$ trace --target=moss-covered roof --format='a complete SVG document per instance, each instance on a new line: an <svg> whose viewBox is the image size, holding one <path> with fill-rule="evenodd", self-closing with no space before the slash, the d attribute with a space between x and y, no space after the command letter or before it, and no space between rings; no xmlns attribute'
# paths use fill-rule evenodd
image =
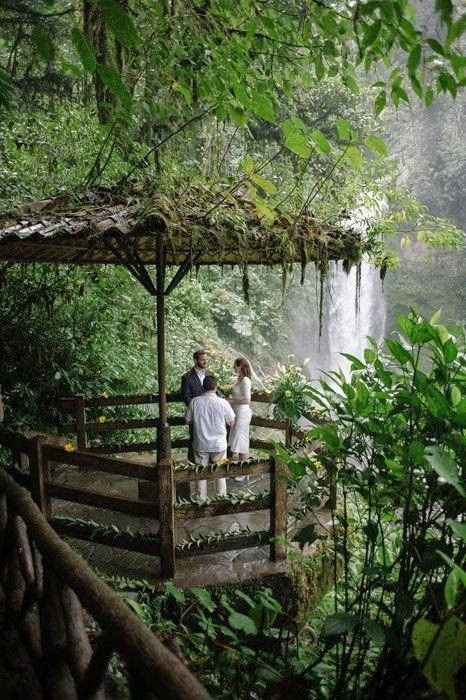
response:
<svg viewBox="0 0 466 700"><path fill-rule="evenodd" d="M197 265L230 264L252 264L271 265L298 262L359 259L367 246L360 233L345 228L321 224L306 213L294 218L278 210L265 219L259 208L243 194L222 196L201 188L196 188L170 197L164 194L121 196L109 191L88 194L72 203L68 197L59 197L29 204L20 212L0 217L0 261L88 264L118 264L122 261L117 251L136 256L143 264L156 264L156 237L161 234L166 234L168 265L177 265L189 258Z"/></svg>

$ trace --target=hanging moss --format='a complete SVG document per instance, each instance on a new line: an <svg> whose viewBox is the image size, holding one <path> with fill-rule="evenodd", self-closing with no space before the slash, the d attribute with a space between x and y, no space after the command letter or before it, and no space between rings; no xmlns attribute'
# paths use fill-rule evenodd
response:
<svg viewBox="0 0 466 700"><path fill-rule="evenodd" d="M304 244L304 241L301 241L300 247L301 263L301 276L300 283L303 287L305 280L306 271L307 261L308 263L306 247Z"/></svg>
<svg viewBox="0 0 466 700"><path fill-rule="evenodd" d="M358 263L356 270L355 298L355 314L356 318L358 318L360 310L361 286L362 271L362 267L361 263Z"/></svg>
<svg viewBox="0 0 466 700"><path fill-rule="evenodd" d="M243 294L246 304L249 305L250 303L250 298L249 294L250 286L248 269L248 265L243 265L242 284Z"/></svg>
<svg viewBox="0 0 466 700"><path fill-rule="evenodd" d="M349 258L345 258L343 261L343 269L347 276L350 273L353 266L353 261Z"/></svg>
<svg viewBox="0 0 466 700"><path fill-rule="evenodd" d="M322 336L323 328L323 319L324 297L324 288L325 282L327 275L328 269L328 265L322 264L322 262L319 266L319 304L318 308L319 318L319 343Z"/></svg>

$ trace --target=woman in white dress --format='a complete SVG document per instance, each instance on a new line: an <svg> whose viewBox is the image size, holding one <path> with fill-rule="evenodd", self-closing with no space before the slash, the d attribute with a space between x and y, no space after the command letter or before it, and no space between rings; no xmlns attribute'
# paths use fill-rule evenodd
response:
<svg viewBox="0 0 466 700"><path fill-rule="evenodd" d="M231 405L235 414L235 422L230 432L229 441L232 461L241 461L249 459L250 425L252 415L251 406L251 368L249 362L243 358L237 358L234 363L234 370L237 375L237 380L232 389L232 394L230 400Z"/></svg>

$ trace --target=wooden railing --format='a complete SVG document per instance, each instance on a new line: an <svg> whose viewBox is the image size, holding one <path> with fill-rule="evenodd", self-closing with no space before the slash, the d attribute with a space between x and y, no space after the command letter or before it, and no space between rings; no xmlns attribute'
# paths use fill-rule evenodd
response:
<svg viewBox="0 0 466 700"><path fill-rule="evenodd" d="M88 566L54 531L28 493L15 482L4 469L0 467L0 582L5 620L3 626L10 625L17 629L30 661L30 672L43 690L43 697L64 700L91 699L102 700L106 697L105 682L111 660L116 654L125 665L131 700L170 698L182 700L208 700L208 694L179 658L172 654L136 616L118 595L94 575ZM40 444L29 441L20 444L20 439L10 440L3 433L2 444L27 451L32 465L41 453ZM41 506L48 498L46 484L37 481L38 473L31 469L32 489Z"/></svg>
<svg viewBox="0 0 466 700"><path fill-rule="evenodd" d="M287 525L287 486L284 466L274 456L240 463L230 463L207 468L189 464L169 465L168 469L146 465L80 450L72 451L42 443L41 438L25 439L22 435L0 431L0 444L11 451L13 460L29 464L28 474L17 472L17 478L30 488L37 505L54 528L62 535L156 556L160 558L162 577L173 578L176 573L176 559L221 551L235 550L270 543L270 558L275 561L286 558L284 543ZM231 534L204 541L200 539L193 543L175 542L175 524L183 521L252 511L270 511L270 527L267 531ZM176 504L176 484L241 476L270 475L270 492L251 499L232 501L227 497L204 503L196 500ZM85 526L54 517L53 502L58 499L147 519L153 518L159 526L159 534L147 536L137 532L132 537L124 532L107 531L94 525ZM152 485L154 498L136 499L95 492L89 489L55 483L52 476L54 464L76 467L82 472L100 472L132 478Z"/></svg>
<svg viewBox="0 0 466 700"><path fill-rule="evenodd" d="M121 407L158 405L159 397L155 394L138 394L136 395L117 395L109 397L103 396L88 398L78 396L60 399L60 406L63 412L72 416L73 422L67 426L75 432L77 437L77 444L79 449L91 449L93 453L112 454L120 454L130 452L156 452L157 446L157 439L145 442L129 442L117 444L93 444L93 437L111 432L150 429L158 430L159 422L157 418L144 418L111 420L103 422L87 420L87 410L108 407ZM292 437L291 422L284 420L277 420L253 415L250 425L284 432L284 443L290 446ZM273 442L252 437L251 442L251 448L260 450L273 451ZM271 395L263 392L254 392L252 398L252 403L268 404L272 403ZM171 440L171 448L189 448L189 437ZM183 416L170 416L167 423L172 427L186 426ZM176 393L167 394L167 401L171 404L182 404L181 396Z"/></svg>

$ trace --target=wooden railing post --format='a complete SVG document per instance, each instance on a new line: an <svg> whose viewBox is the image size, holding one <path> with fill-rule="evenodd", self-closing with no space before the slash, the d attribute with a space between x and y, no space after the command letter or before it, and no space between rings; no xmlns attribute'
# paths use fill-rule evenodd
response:
<svg viewBox="0 0 466 700"><path fill-rule="evenodd" d="M50 497L48 496L46 483L50 478L50 469L48 459L44 456L41 439L36 437L31 439L30 443L31 447L29 457L29 462L31 481L31 491L33 499L46 518L49 520L52 514Z"/></svg>
<svg viewBox="0 0 466 700"><path fill-rule="evenodd" d="M271 557L272 561L277 561L286 559L286 545L284 540L287 534L287 491L286 468L283 462L274 455L271 459L271 472L270 476L271 498L270 527L272 540L271 545Z"/></svg>
<svg viewBox="0 0 466 700"><path fill-rule="evenodd" d="M79 450L86 450L88 446L88 442L86 430L85 425L86 421L85 406L85 401L83 396L76 396L75 411L76 429L77 437L77 445Z"/></svg>
<svg viewBox="0 0 466 700"><path fill-rule="evenodd" d="M159 507L161 554L161 573L163 578L173 578L175 575L175 526L174 513L175 491L172 459L171 459L170 436L170 428L167 426L159 426L159 443L157 471L158 471L158 485Z"/></svg>

